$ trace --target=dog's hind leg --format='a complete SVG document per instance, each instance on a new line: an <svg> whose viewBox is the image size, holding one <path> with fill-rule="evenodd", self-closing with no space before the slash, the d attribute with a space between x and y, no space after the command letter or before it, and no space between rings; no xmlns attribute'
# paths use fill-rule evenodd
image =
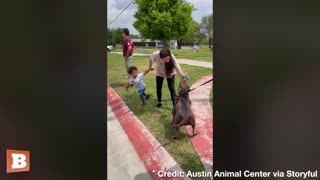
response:
<svg viewBox="0 0 320 180"><path fill-rule="evenodd" d="M184 119L182 120L177 124L172 126L176 128L177 127L183 126L184 125L188 125L188 119Z"/></svg>
<svg viewBox="0 0 320 180"><path fill-rule="evenodd" d="M195 121L193 117L190 121L190 125L192 126L192 135L190 136L189 134L190 139L191 138L197 135L199 132L195 131Z"/></svg>
<svg viewBox="0 0 320 180"><path fill-rule="evenodd" d="M176 113L175 109L173 109L172 116L172 120L171 125L175 125L174 124Z"/></svg>
<svg viewBox="0 0 320 180"><path fill-rule="evenodd" d="M179 124L182 120L183 117L178 113L177 115L177 113L173 115L172 124L171 123L172 127L176 128L177 127L181 127L176 125Z"/></svg>

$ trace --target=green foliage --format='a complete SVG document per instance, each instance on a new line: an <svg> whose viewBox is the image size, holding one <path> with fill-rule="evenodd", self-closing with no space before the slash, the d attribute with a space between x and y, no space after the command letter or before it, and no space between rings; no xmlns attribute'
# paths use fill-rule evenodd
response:
<svg viewBox="0 0 320 180"><path fill-rule="evenodd" d="M107 28L107 45L112 45L112 33L111 29Z"/></svg>
<svg viewBox="0 0 320 180"><path fill-rule="evenodd" d="M201 29L202 32L205 33L207 38L208 38L209 42L209 49L211 46L211 42L213 38L213 14L210 15L202 17L202 20L200 25Z"/></svg>
<svg viewBox="0 0 320 180"><path fill-rule="evenodd" d="M118 27L120 28L115 28L111 29L112 33L112 44L114 45L118 44L122 44L123 42L122 32L122 28Z"/></svg>
<svg viewBox="0 0 320 180"><path fill-rule="evenodd" d="M115 46L117 44L121 44L123 43L122 30L124 28L117 27L119 28L111 28L113 29L107 28L107 45L111 45ZM141 37L138 35L130 34L130 38L134 39L138 39Z"/></svg>
<svg viewBox="0 0 320 180"><path fill-rule="evenodd" d="M131 34L129 35L131 39L140 39L140 36L139 35Z"/></svg>
<svg viewBox="0 0 320 180"><path fill-rule="evenodd" d="M174 20L173 29L174 29L176 34L175 35L176 38L180 38L183 37L192 31L193 29L194 22L191 15L193 10L192 6L190 4L184 3L179 6L175 15L173 18Z"/></svg>
<svg viewBox="0 0 320 180"><path fill-rule="evenodd" d="M147 38L154 40L162 40L166 43L169 39L177 39L186 36L192 29L193 20L192 17L192 12L194 9L192 5L188 3L183 0L136 0L136 2L138 9L134 15L137 20L132 24L139 32L142 37Z"/></svg>
<svg viewBox="0 0 320 180"><path fill-rule="evenodd" d="M201 24L200 23L201 31L206 34L208 38L213 36L213 14L210 15L202 17Z"/></svg>
<svg viewBox="0 0 320 180"><path fill-rule="evenodd" d="M189 34L182 39L183 42L187 44L198 45L202 44L206 39L206 35L200 30L200 24L195 21L193 23L192 30Z"/></svg>

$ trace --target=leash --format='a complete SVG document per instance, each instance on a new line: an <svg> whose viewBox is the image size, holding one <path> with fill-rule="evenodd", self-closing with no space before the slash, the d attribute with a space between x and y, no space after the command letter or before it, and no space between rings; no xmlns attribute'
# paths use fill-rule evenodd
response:
<svg viewBox="0 0 320 180"><path fill-rule="evenodd" d="M208 83L212 81L213 81L213 77L212 79L207 81L203 83L197 87L190 90L187 92L190 92Z"/></svg>

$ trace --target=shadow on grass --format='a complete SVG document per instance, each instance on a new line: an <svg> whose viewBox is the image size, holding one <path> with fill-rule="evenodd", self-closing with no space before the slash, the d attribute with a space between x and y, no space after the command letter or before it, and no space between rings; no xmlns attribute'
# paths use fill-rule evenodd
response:
<svg viewBox="0 0 320 180"><path fill-rule="evenodd" d="M159 148L164 147L168 145L174 141L172 140L169 141L159 145L155 150L156 152Z"/></svg>
<svg viewBox="0 0 320 180"><path fill-rule="evenodd" d="M169 116L165 114L161 114L161 119L163 119L162 121L160 121L161 125L166 129L164 136L165 134L165 139L166 139L170 141L172 141L172 137L174 134L174 130L171 126L172 116L170 113L169 117L171 117L169 120L167 116ZM164 119L166 119L165 121Z"/></svg>
<svg viewBox="0 0 320 180"><path fill-rule="evenodd" d="M111 82L110 85L113 89L121 87L124 88L126 87L128 83L126 82Z"/></svg>

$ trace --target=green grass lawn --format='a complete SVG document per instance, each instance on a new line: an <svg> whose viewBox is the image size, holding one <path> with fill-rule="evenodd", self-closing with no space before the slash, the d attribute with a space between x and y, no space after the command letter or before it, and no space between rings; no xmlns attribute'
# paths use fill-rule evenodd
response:
<svg viewBox="0 0 320 180"><path fill-rule="evenodd" d="M174 50L173 48L172 53L177 57L175 58L182 59L198 60L200 61L213 62L213 54L208 47L209 46L203 45L200 49L198 53L193 52L192 49L180 49ZM137 47L134 51L135 53L139 53L150 54L161 49L157 48L159 49L154 48L150 48L146 49L147 48L141 48ZM122 48L118 48L114 51L118 52L122 52Z"/></svg>
<svg viewBox="0 0 320 180"><path fill-rule="evenodd" d="M138 96L138 94L135 88L130 88L128 92L124 91L127 84L127 76L125 71L124 61L122 55L108 53L107 58L107 78L108 82L120 96L123 100L134 113L144 124L147 128L164 147L174 158L185 171L189 170L194 171L201 171L205 168L201 165L200 159L194 150L190 140L187 136L186 128L184 127L180 128L181 136L177 139L172 141L171 137L174 135L174 131L170 124L172 120L171 109L172 111L172 105L167 84L168 82L164 81L162 93L162 98L163 106L159 109L154 107L157 103L156 94L155 70L151 72L144 77L143 80L146 85L146 93L151 95L150 99L146 100L147 106L145 107L141 107L141 102ZM212 69L185 65L180 64L183 71L188 73L189 78L188 82L190 86L199 78L212 73ZM138 67L138 71L142 72L148 68L148 58L140 57L134 57L133 64ZM176 91L177 89L180 78L177 74L175 83Z"/></svg>
<svg viewBox="0 0 320 180"><path fill-rule="evenodd" d="M209 62L213 62L213 54L207 46L201 46L200 51L196 53L191 49L181 49L171 50L174 55L179 59L185 59L196 60ZM148 49L148 53L152 53L157 50L154 48L152 49Z"/></svg>

